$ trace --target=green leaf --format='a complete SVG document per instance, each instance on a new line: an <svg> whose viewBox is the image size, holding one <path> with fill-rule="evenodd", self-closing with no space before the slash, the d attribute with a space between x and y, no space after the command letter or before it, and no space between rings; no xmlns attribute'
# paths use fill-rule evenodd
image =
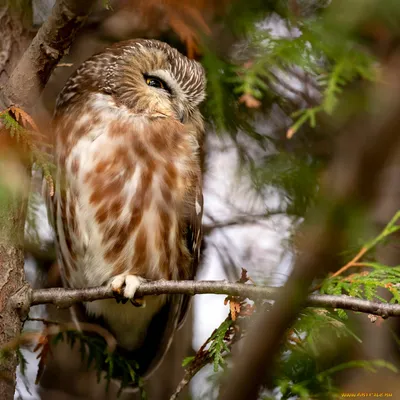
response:
<svg viewBox="0 0 400 400"><path fill-rule="evenodd" d="M191 357L187 357L183 360L182 365L182 367L185 367L189 365L195 358L195 356L189 356Z"/></svg>

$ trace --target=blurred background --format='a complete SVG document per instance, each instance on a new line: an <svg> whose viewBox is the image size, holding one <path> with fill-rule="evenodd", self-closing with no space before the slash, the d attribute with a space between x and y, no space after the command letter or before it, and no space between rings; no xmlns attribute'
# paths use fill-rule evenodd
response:
<svg viewBox="0 0 400 400"><path fill-rule="evenodd" d="M206 123L206 160L204 168L204 195L205 203L203 256L197 279L238 281L243 267L255 283L281 287L290 273L301 235L296 233L304 218L319 201L320 182L337 149L360 135L358 123L375 107L375 87L386 82L388 66L399 57L400 21L400 3L394 0L245 0L100 0L67 55L54 71L36 109L34 116L42 132L48 132L57 95L70 75L85 60L111 43L132 38L154 38L167 42L189 57L200 61L206 70L208 83L207 99L202 109ZM285 347L272 384L268 382L260 395L260 399L332 398L347 390L399 393L396 382L399 358L396 320L372 320L365 315L307 310L299 318L299 325ZM182 360L193 355L228 315L229 307L223 303L225 296L200 295L195 297L190 317L176 339L161 367L147 384L148 399L169 399L183 377ZM16 399L113 399L117 390L105 392L104 386L96 384L96 374L85 372L66 347L49 362L40 386L34 385L37 366L36 355L29 350L22 351L28 363L25 375L19 371ZM38 167L33 173L26 229L26 275L34 288L60 285L55 259L53 238L40 192L42 173ZM387 162L384 171L379 176L379 195L368 215L360 204L354 204L348 249L341 256L344 264L370 239L380 231L400 208L400 147ZM218 392L218 380L230 363L216 372L211 365L203 368L180 395L184 399L214 399ZM395 233L372 253L369 260L386 269L400 265L399 237ZM32 0L15 5L28 11L29 33L32 37L51 11L54 0ZM326 292L389 300L397 296L375 281L372 292L367 296L363 289L372 283L360 280L353 292L339 285L325 285ZM42 306L32 308L31 317L58 319L63 312ZM26 322L24 330L41 329L41 322ZM394 272L390 282L395 285L400 278ZM343 164L339 173L346 174L347 165ZM135 398L131 392L120 398ZM3 169L2 185L7 185ZM391 73L400 75L400 70L392 69Z"/></svg>

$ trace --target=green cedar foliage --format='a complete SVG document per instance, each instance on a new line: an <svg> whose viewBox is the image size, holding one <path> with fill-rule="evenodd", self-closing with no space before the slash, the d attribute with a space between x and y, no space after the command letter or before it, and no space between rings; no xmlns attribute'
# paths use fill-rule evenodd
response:
<svg viewBox="0 0 400 400"><path fill-rule="evenodd" d="M134 385L138 387L140 391L142 400L147 398L146 394L143 388L143 382L141 378L137 373L138 365L134 360L129 360L119 354L117 349L111 354L107 348L105 340L97 335L88 335L78 331L70 330L58 333L52 340L54 345L61 341L66 341L72 348L76 343L78 344L82 363L86 362L87 368L96 368L98 383L105 371L105 379L107 383L107 391L112 378L120 380L120 392L126 387L130 385Z"/></svg>

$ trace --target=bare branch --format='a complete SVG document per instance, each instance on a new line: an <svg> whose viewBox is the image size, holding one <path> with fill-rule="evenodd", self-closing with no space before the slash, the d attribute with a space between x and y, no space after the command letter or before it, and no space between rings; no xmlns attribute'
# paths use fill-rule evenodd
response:
<svg viewBox="0 0 400 400"><path fill-rule="evenodd" d="M209 352L205 350L207 345L211 342L214 333L218 328L213 331L213 332L206 340L197 352L196 356L186 369L184 376L169 399L170 400L176 400L180 395L182 391L190 382L195 375L204 367L212 362ZM225 343L227 347L230 351L234 343L235 343L239 340L235 334L231 339ZM231 319L231 315L229 315L222 324Z"/></svg>
<svg viewBox="0 0 400 400"><path fill-rule="evenodd" d="M240 225L252 224L256 224L261 222L273 216L278 215L288 215L284 211L280 210L275 211L270 211L265 213L242 215L238 215L232 218L226 219L227 220L217 221L213 220L213 222L208 224L203 224L203 229L204 235L210 235L214 230L229 227Z"/></svg>
<svg viewBox="0 0 400 400"><path fill-rule="evenodd" d="M184 294L188 295L205 294L218 294L247 297L253 299L260 299L264 298L273 299L278 289L273 287L265 287L235 283L231 283L224 281L170 281L160 280L147 283L142 283L137 290L137 296L168 294ZM92 301L101 299L114 298L113 291L108 287L102 286L100 287L81 289L67 289L63 288L41 289L33 290L31 297L31 305L47 304L51 303L59 307L69 307L76 303L86 301Z"/></svg>
<svg viewBox="0 0 400 400"><path fill-rule="evenodd" d="M174 400L178 399L179 396L183 389L189 384L191 380L203 367L209 363L208 359L207 362L205 360L203 365L198 366L192 370L188 371L185 372L184 376L171 396L169 400Z"/></svg>
<svg viewBox="0 0 400 400"><path fill-rule="evenodd" d="M316 307L341 309L371 314L386 318L390 316L400 316L400 305L369 301L344 295L339 296L329 295L310 295L305 302L306 306L311 307Z"/></svg>
<svg viewBox="0 0 400 400"><path fill-rule="evenodd" d="M254 300L274 300L282 289L278 287L272 287L260 286L222 281L169 281L161 280L141 284L136 292L138 296L169 294L184 294L193 296L199 294L216 294L245 297ZM29 298L31 306L42 304L53 304L59 307L69 307L76 303L103 299L114 298L114 294L110 288L102 286L93 288L79 289L56 288L46 289L39 289L31 291ZM338 308L377 315L385 318L391 316L400 316L400 305L369 301L348 296L316 295L310 295L306 301L306 306L311 307Z"/></svg>

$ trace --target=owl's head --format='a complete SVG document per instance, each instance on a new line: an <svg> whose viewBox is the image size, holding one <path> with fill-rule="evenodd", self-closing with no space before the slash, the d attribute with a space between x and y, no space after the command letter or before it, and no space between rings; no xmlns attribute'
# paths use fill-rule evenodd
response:
<svg viewBox="0 0 400 400"><path fill-rule="evenodd" d="M203 67L198 62L189 59L167 44L156 40L138 39L118 43L108 48L86 61L69 80L63 90L58 100L58 108L64 102L70 102L77 94L77 88L104 93L112 96L119 102L136 112L152 116L163 115L175 118L184 123L188 121L193 114L198 112L198 106L204 100L206 81Z"/></svg>

